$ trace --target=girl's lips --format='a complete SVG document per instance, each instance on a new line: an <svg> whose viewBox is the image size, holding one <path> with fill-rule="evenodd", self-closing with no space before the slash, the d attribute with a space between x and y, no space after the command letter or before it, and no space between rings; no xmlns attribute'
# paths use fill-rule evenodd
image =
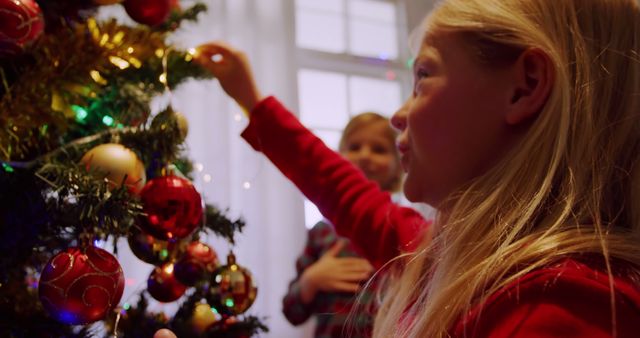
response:
<svg viewBox="0 0 640 338"><path fill-rule="evenodd" d="M403 154L401 157L401 164L403 169L405 173L407 173L409 169L409 158L408 154Z"/></svg>
<svg viewBox="0 0 640 338"><path fill-rule="evenodd" d="M406 143L399 141L396 144L398 150L400 154L400 161L403 169L405 173L408 172L409 166L409 152L410 148L407 143Z"/></svg>

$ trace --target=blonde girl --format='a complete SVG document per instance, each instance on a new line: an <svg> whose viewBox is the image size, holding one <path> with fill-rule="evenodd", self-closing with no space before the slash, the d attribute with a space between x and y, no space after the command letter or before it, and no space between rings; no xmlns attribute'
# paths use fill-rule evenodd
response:
<svg viewBox="0 0 640 338"><path fill-rule="evenodd" d="M419 49L414 66L414 92L391 121L401 133L397 143L407 175L403 190L409 199L434 205L440 212L428 236L424 235L425 223L418 215L394 205L384 194L354 174L357 170L325 148L273 97L264 98L255 86L244 54L218 42L202 46L197 60L216 75L226 92L250 112L251 122L243 137L258 150L264 152L321 210L342 235L349 236L375 266L394 264L402 270L388 290L374 327L373 337L637 337L640 320L640 171L638 162L640 146L640 12L636 0L444 0L426 19L419 36ZM222 54L222 60L211 61L214 54Z"/></svg>

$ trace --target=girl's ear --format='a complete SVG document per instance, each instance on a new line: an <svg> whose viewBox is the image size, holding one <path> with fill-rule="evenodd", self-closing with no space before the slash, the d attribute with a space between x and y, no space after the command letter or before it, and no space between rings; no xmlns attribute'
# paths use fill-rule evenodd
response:
<svg viewBox="0 0 640 338"><path fill-rule="evenodd" d="M514 83L510 105L505 117L506 122L511 125L516 125L533 118L535 118L544 106L550 94L554 81L554 67L552 61L546 53L538 48L531 48L524 51L517 60L513 66Z"/></svg>

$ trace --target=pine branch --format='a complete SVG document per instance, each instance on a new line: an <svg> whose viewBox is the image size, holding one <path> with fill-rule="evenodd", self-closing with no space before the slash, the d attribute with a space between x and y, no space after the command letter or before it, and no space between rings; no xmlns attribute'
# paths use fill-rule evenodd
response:
<svg viewBox="0 0 640 338"><path fill-rule="evenodd" d="M47 200L47 212L51 215L50 226L62 232L67 232L73 238L79 238L84 235L88 235L95 239L105 239L109 236L116 238L126 236L136 217L142 215L142 207L129 193L125 185L113 190L107 180L96 180L95 176L73 162L69 163L48 163L37 172L38 176L53 184L50 189Z"/></svg>
<svg viewBox="0 0 640 338"><path fill-rule="evenodd" d="M217 235L226 239L230 244L235 244L235 233L241 233L245 225L245 220L239 219L232 221L221 211L212 205L206 204L205 211L205 229L213 232Z"/></svg>
<svg viewBox="0 0 640 338"><path fill-rule="evenodd" d="M170 15L169 19L164 23L157 28L158 30L163 31L174 31L180 27L184 21L190 21L194 22L197 21L197 16L201 13L207 11L207 6L202 3L198 3L193 6L185 10L179 11L173 11Z"/></svg>
<svg viewBox="0 0 640 338"><path fill-rule="evenodd" d="M3 223L18 227L13 229L2 226L2 233L7 233L7 243L0 241L0 248L28 257L32 248L45 247L49 253L70 240L74 240L85 234L104 239L110 235L116 240L120 237L129 235L129 228L136 218L140 216L142 207L129 193L125 187L111 189L106 181L97 173L88 173L84 167L78 165L80 159L94 144L107 142L113 138L120 138L123 144L138 153L149 169L156 165L157 169L179 157L181 137L175 117L169 109L162 113L150 128L132 128L111 130L70 143L30 163L12 163L16 168L4 162L12 172L0 171L0 185L7 194L2 194L3 205L16 206L1 213ZM9 240L18 236L23 236L29 240L17 242ZM215 220L224 220L223 216L217 216ZM13 262L7 261L6 267Z"/></svg>
<svg viewBox="0 0 640 338"><path fill-rule="evenodd" d="M162 313L151 313L147 311L148 303L145 292L140 293L136 306L130 307L120 319L118 331L124 337L151 337L156 330L165 327L171 329L179 338L234 338L249 337L262 332L268 332L268 328L264 325L263 320L253 316L239 316L232 322L226 317L215 323L205 332L195 332L192 323L192 318L196 305L204 299L207 291L203 288L197 288L183 300L173 318L169 320ZM112 317L107 324L108 328L113 331L115 321ZM107 336L103 338L111 338Z"/></svg>

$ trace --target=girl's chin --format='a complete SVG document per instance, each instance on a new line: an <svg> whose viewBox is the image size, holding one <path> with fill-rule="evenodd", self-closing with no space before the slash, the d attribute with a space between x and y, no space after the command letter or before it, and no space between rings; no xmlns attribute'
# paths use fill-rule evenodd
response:
<svg viewBox="0 0 640 338"><path fill-rule="evenodd" d="M421 195L415 188L416 187L410 184L408 179L406 179L403 186L403 192L407 200L414 203L422 202Z"/></svg>

